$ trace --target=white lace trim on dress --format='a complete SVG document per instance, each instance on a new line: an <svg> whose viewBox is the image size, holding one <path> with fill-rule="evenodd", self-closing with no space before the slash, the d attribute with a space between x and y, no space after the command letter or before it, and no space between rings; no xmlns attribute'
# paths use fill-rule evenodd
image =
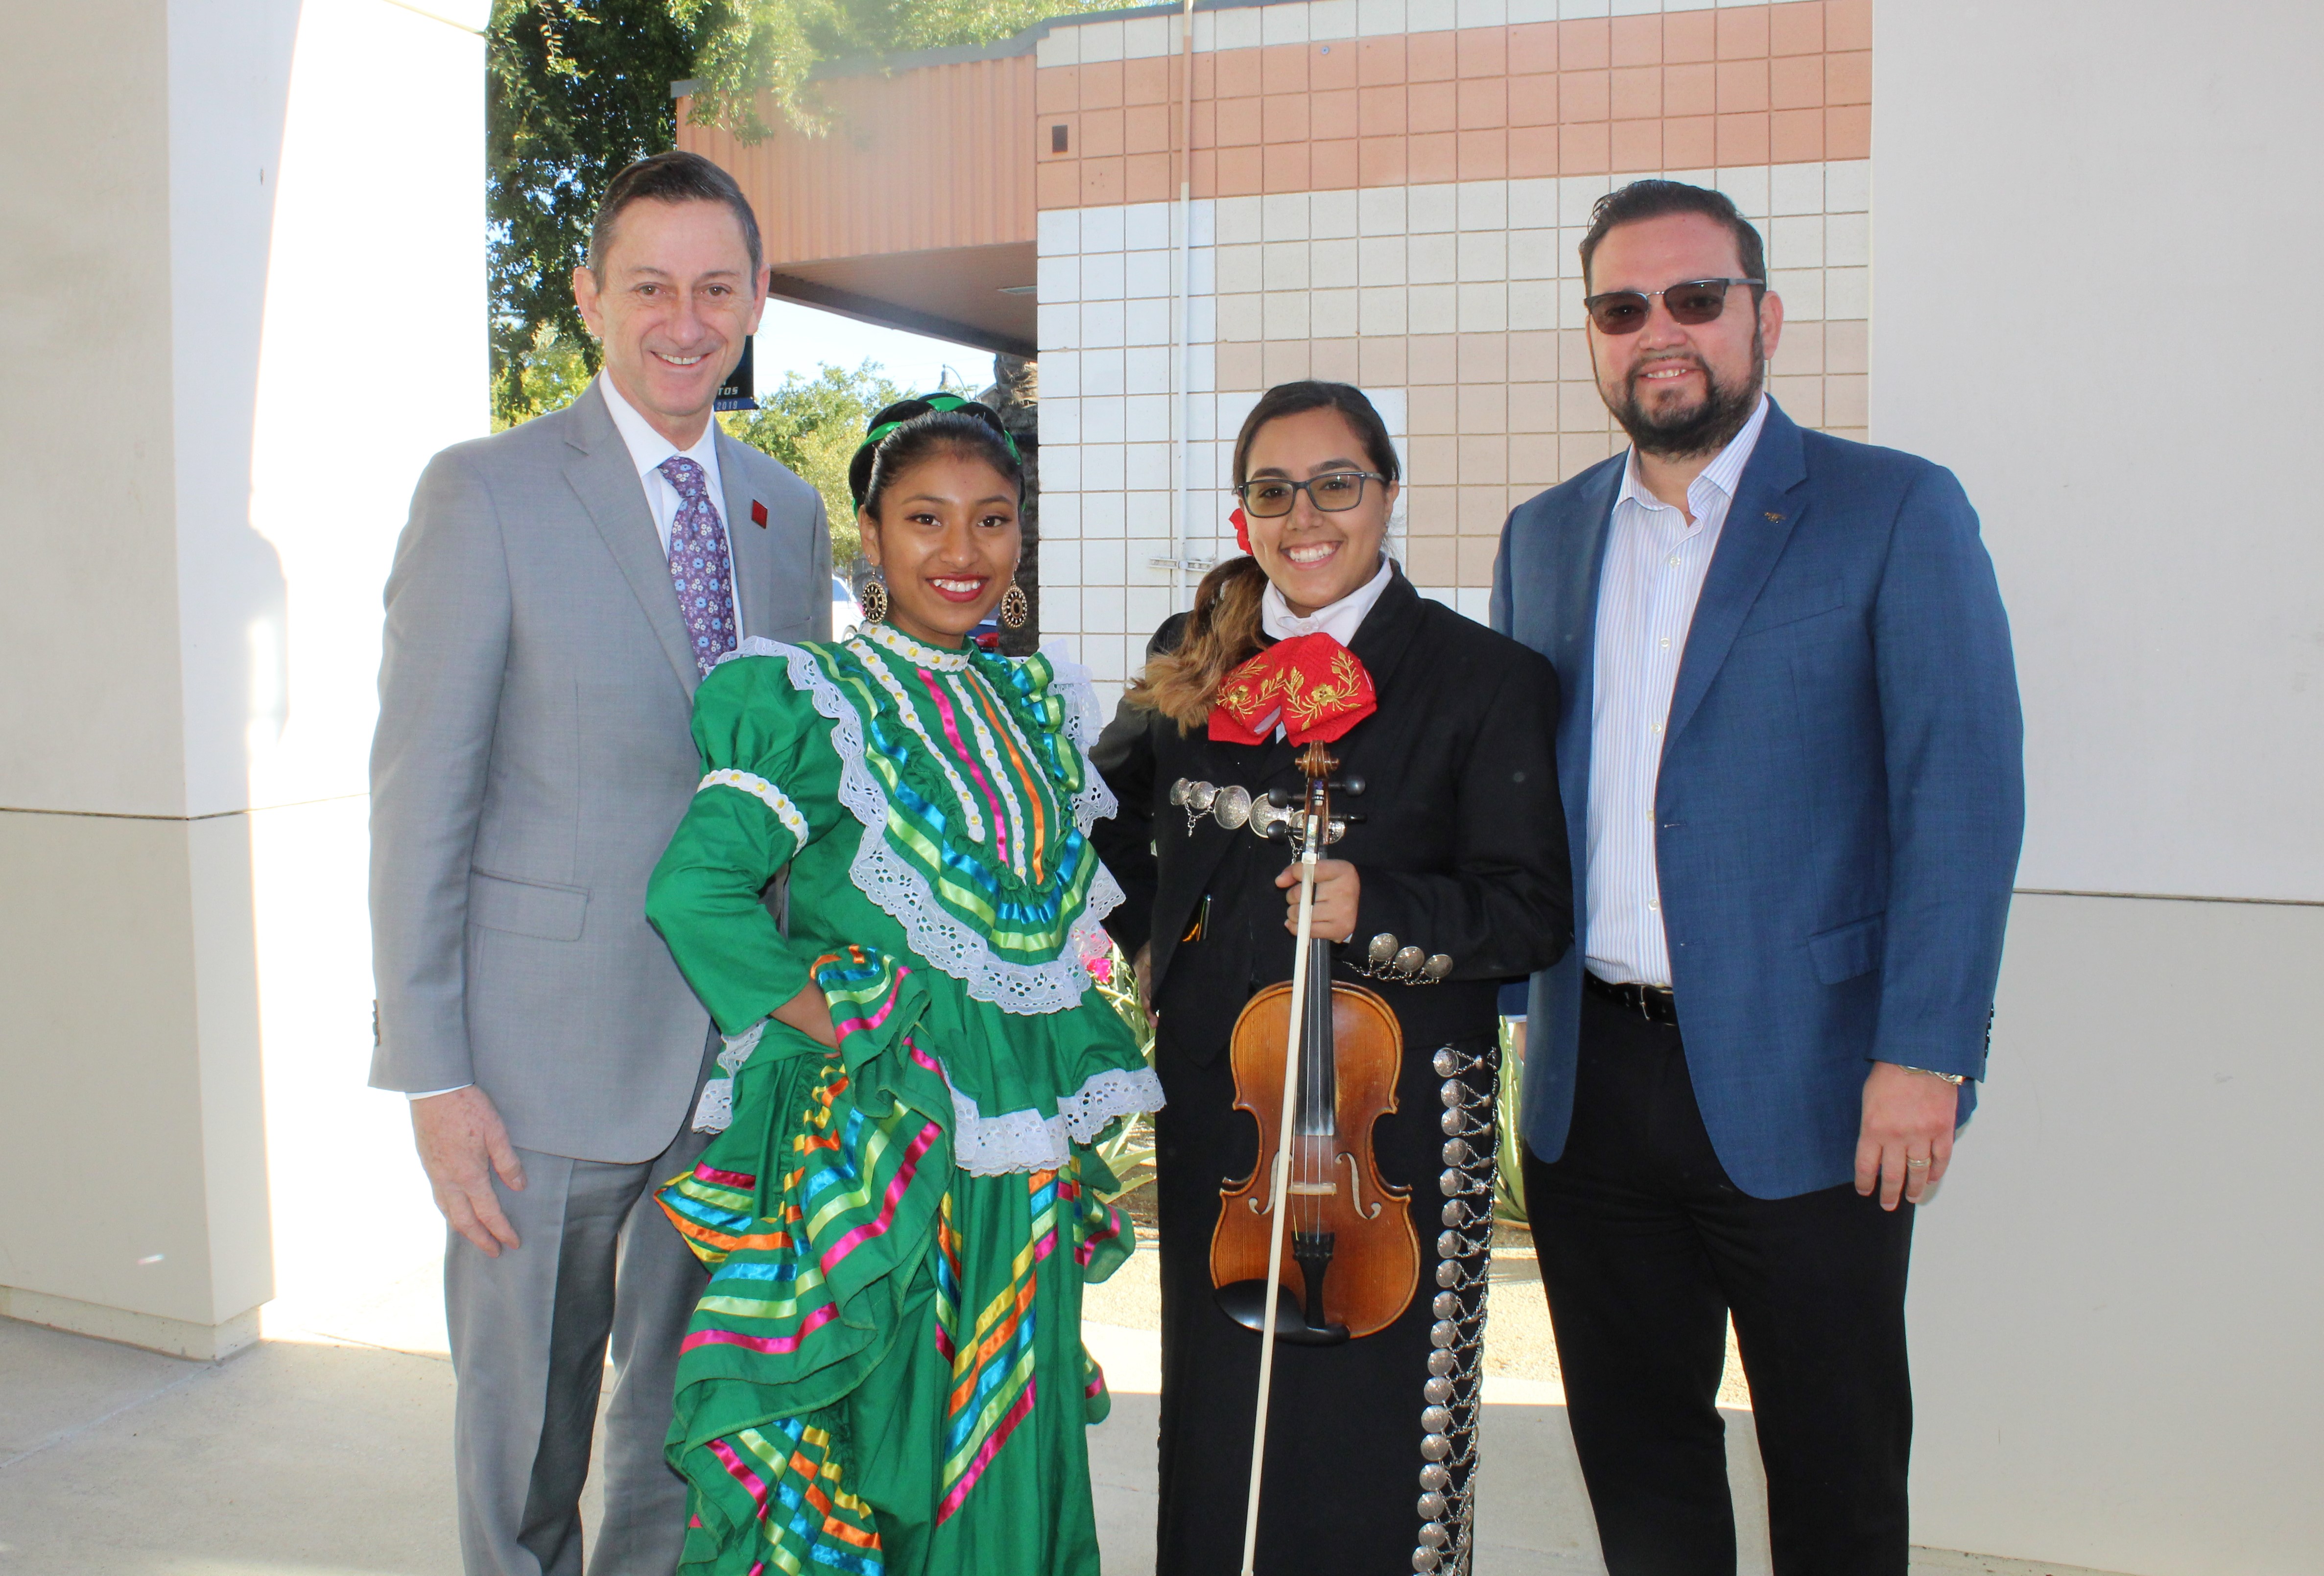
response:
<svg viewBox="0 0 2324 1576"><path fill-rule="evenodd" d="M960 1091L945 1068L954 1114L954 1147L955 1166L970 1174L989 1176L1062 1168L1070 1160L1070 1143L1092 1143L1116 1119L1159 1109L1165 1101L1157 1075L1150 1069L1109 1069L1093 1075L1076 1092L1058 1100L1058 1115L1045 1119L1029 1108L990 1117L982 1116L975 1101Z"/></svg>
<svg viewBox="0 0 2324 1576"><path fill-rule="evenodd" d="M1061 641L1042 647L1041 653L1053 668L1052 687L1064 704L1064 732L1081 752L1084 786L1071 800L1070 810L1077 828L1086 836L1095 821L1114 817L1119 804L1088 755L1104 724L1103 711L1095 693L1090 670L1071 658L1069 648ZM1116 887L1113 899L1099 909L1093 890L1092 906L1099 914L1108 913L1123 899ZM1113 878L1101 866L1100 880L1111 883Z"/></svg>
<svg viewBox="0 0 2324 1576"><path fill-rule="evenodd" d="M940 671L964 671L970 666L970 656L967 649L947 649L934 647L908 635L888 624L866 622L859 625L856 637L867 640L917 665Z"/></svg>
<svg viewBox="0 0 2324 1576"><path fill-rule="evenodd" d="M763 643L763 654L785 657L792 682L832 723L831 740L843 762L839 797L865 830L849 873L860 891L905 929L908 946L923 960L962 982L970 997L1015 1014L1031 1016L1068 1009L1079 1004L1091 982L1081 958L1104 948L1101 920L1125 899L1120 889L1101 862L1093 873L1083 909L1073 923L1058 958L1040 964L1020 964L994 955L983 935L938 906L924 873L899 856L887 842L889 803L865 760L862 717L807 651L773 642L744 641L738 650ZM1082 809L1087 790L1074 798L1076 824L1087 834Z"/></svg>
<svg viewBox="0 0 2324 1576"><path fill-rule="evenodd" d="M706 1081L690 1125L694 1131L713 1134L723 1132L731 1125L733 1077L757 1047L769 1020L762 1018L740 1036L723 1036L724 1046L716 1061L725 1076Z"/></svg>
<svg viewBox="0 0 2324 1576"><path fill-rule="evenodd" d="M805 816L793 801L770 781L753 774L732 769L723 769L707 773L697 786L697 794L716 786L733 787L761 801L803 847L809 839L811 830Z"/></svg>

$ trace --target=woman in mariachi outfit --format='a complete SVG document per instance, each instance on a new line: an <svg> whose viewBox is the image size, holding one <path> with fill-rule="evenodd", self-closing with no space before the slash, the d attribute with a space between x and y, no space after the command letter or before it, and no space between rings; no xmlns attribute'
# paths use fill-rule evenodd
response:
<svg viewBox="0 0 2324 1576"><path fill-rule="evenodd" d="M1240 1010L1255 993L1292 975L1298 889L1284 842L1264 841L1213 806L1281 789L1298 804L1296 675L1326 675L1351 652L1368 676L1376 711L1325 730L1345 785L1333 807L1361 814L1318 868L1313 931L1336 944L1332 977L1383 995L1403 1033L1397 1108L1370 1134L1384 1180L1407 1189L1421 1253L1417 1291L1393 1323L1339 1345L1276 1347L1258 1550L1259 1572L1388 1572L1465 1564L1467 1483L1489 1222L1482 1201L1439 1196L1450 1131L1462 1126L1486 1157L1499 984L1552 963L1570 941L1568 859L1554 765L1556 677L1536 654L1417 594L1382 547L1398 487L1398 460L1381 419L1360 391L1341 383L1297 382L1269 390L1243 423L1232 454L1244 551L1204 576L1193 612L1167 621L1094 757L1121 809L1096 837L1129 899L1109 921L1159 1011L1157 1065L1169 1100L1157 1121L1163 1335L1158 1568L1161 1576L1225 1576L1240 1569L1260 1337L1222 1308L1209 1259L1224 1185L1255 1173L1257 1125L1240 1112L1228 1049Z"/></svg>
<svg viewBox="0 0 2324 1576"><path fill-rule="evenodd" d="M748 640L700 686L693 722L705 777L650 886L648 913L726 1037L731 1083L710 1086L701 1126L731 1120L695 1169L663 1190L662 1203L712 1271L681 1355L669 1458L692 1484L686 1572L825 1571L835 1576L949 1576L997 1571L1096 1576L1098 1558L1084 1426L1105 1415L1103 1383L1079 1340L1083 1285L1109 1274L1132 1245L1127 1219L1100 1200L1116 1183L1089 1147L1122 1117L1159 1105L1160 1086L1082 963L1119 892L1087 837L1113 803L1083 751L1096 720L1086 682L1047 654L1017 660L982 651L966 636L993 609L1019 624L1019 461L991 411L944 396L881 411L851 472L866 557L877 567L860 632L844 642L789 647ZM779 926L761 895L788 870L787 926Z"/></svg>

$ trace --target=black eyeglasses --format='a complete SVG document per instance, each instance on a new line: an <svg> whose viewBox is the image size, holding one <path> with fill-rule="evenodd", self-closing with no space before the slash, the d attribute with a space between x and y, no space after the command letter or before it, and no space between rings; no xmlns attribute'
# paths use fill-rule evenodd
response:
<svg viewBox="0 0 2324 1576"><path fill-rule="evenodd" d="M1295 506L1297 493L1305 492L1317 511L1341 512L1356 507L1362 500L1366 482L1388 480L1379 473L1350 471L1329 473L1303 483L1276 476L1248 481L1235 489L1248 514L1257 518L1271 518L1289 514Z"/></svg>
<svg viewBox="0 0 2324 1576"><path fill-rule="evenodd" d="M1765 281L1757 279L1710 278L1682 282L1656 291L1619 290L1587 296L1582 303L1599 331L1609 336L1624 335L1640 330L1649 319L1651 299L1660 297L1671 317L1681 325L1697 326L1716 320L1723 313L1729 286L1740 285L1764 289Z"/></svg>

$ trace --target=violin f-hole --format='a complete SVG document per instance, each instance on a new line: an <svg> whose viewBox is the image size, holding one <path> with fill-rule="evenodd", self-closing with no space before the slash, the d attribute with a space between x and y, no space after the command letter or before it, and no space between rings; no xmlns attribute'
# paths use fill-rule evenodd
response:
<svg viewBox="0 0 2324 1576"><path fill-rule="evenodd" d="M1377 1200L1367 1204L1362 1193L1360 1168L1356 1157L1351 1152L1342 1150L1336 1157L1335 1166L1344 1166L1348 1174L1348 1184L1351 1205L1364 1220L1378 1219L1385 1203Z"/></svg>

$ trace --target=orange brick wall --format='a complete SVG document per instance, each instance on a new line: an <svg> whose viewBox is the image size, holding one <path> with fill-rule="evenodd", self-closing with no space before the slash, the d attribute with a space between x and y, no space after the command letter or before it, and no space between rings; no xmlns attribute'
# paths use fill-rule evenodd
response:
<svg viewBox="0 0 2324 1576"><path fill-rule="evenodd" d="M1871 0L1791 0L1787 4L1458 30L1197 53L1194 65L1193 185L1197 198L1446 182L1862 159L1870 156ZM1178 56L1042 68L1036 74L1036 202L1041 209L1148 202L1175 198L1184 78ZM1068 152L1051 152L1051 126L1067 127Z"/></svg>

